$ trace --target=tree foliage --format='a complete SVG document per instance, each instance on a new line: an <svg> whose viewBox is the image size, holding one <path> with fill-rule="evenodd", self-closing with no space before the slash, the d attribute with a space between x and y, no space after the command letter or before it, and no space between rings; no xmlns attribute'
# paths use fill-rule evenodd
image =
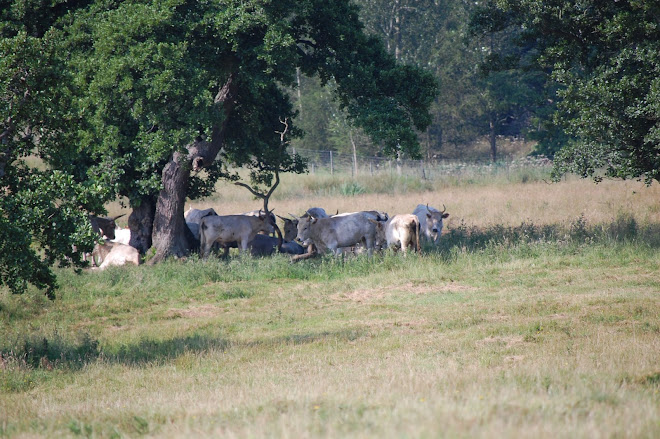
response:
<svg viewBox="0 0 660 439"><path fill-rule="evenodd" d="M437 91L435 78L419 69L396 63L378 39L365 34L355 6L348 1L286 0L275 2L264 0L157 0L21 1L3 1L0 24L0 70L3 118L0 164L3 196L0 215L3 237L17 236L4 242L7 251L20 246L27 257L1 256L2 280L18 292L25 280L52 289L56 283L48 268L54 261L80 263L70 244L89 250L94 239L86 219L86 211L101 212L103 202L118 195L126 196L134 210L147 206L158 255L178 255L185 250L183 207L186 197L208 196L218 178L238 179L235 167L246 167L255 186L270 186L277 172L303 172L304 161L283 151L279 134L282 120L295 121L296 113L289 94L298 73L336 84L334 99L353 125L360 127L389 154L402 150L413 156L419 155L417 132L430 124L429 107ZM44 169L28 164L24 157L36 155ZM286 135L297 137L302 132L293 125Z"/></svg>
<svg viewBox="0 0 660 439"><path fill-rule="evenodd" d="M81 251L91 251L95 238L87 217L87 212L101 212L110 192L87 177L87 169L76 162L79 150L76 139L76 131L79 121L71 105L75 98L75 90L61 54L62 35L57 24L64 12L57 1L48 14L33 8L31 2L2 2L0 17L0 116L0 258L0 285L7 285L14 294L24 291L28 283L44 290L49 297L53 298L57 280L49 268L54 264L84 266L81 256ZM56 167L57 162L67 166Z"/></svg>
<svg viewBox="0 0 660 439"><path fill-rule="evenodd" d="M557 92L559 99L556 122L565 128L571 139L556 157L555 177L571 172L598 180L604 177L639 178L649 183L654 180L660 181L660 115L659 111L660 69L660 6L657 2L631 1L604 2L592 0L572 2L562 0L547 2L536 0L503 0L492 3L490 11L508 14L525 30L527 40L535 40L540 52L539 63L552 71L552 77L561 87Z"/></svg>

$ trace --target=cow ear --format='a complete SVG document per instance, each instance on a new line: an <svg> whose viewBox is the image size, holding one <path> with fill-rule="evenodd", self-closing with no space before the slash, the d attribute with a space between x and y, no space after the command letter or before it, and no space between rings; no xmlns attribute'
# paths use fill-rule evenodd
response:
<svg viewBox="0 0 660 439"><path fill-rule="evenodd" d="M311 224L315 224L318 220L318 219L314 217L310 217L310 220Z"/></svg>
<svg viewBox="0 0 660 439"><path fill-rule="evenodd" d="M433 217L432 216L430 213L428 213L426 214L429 219Z"/></svg>
<svg viewBox="0 0 660 439"><path fill-rule="evenodd" d="M442 218L447 218L449 215L449 213L446 213L442 215Z"/></svg>

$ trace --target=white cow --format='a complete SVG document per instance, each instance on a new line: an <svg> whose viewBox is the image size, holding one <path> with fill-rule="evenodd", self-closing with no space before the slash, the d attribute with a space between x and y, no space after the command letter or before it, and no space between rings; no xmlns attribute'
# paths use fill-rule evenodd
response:
<svg viewBox="0 0 660 439"><path fill-rule="evenodd" d="M405 255L409 246L415 251L421 252L420 241L420 223L416 215L408 214L396 215L386 221L369 220L376 225L377 233L377 245L386 246L396 251L400 248Z"/></svg>
<svg viewBox="0 0 660 439"><path fill-rule="evenodd" d="M115 242L107 241L103 244L97 244L92 253L94 260L103 260L98 269L103 270L110 266L121 266L129 263L136 265L140 265L140 255L138 250L131 246Z"/></svg>
<svg viewBox="0 0 660 439"><path fill-rule="evenodd" d="M372 223L362 213L357 213L338 217L324 218L303 217L299 218L297 240L301 242L304 246L315 245L319 253L323 254L326 250L330 250L337 256L341 255L342 248L352 246L364 242L370 255L372 255L376 236L376 226Z"/></svg>
<svg viewBox="0 0 660 439"><path fill-rule="evenodd" d="M121 228L116 228L114 232L114 234L115 238L110 240L113 242L129 245L130 241L131 233L130 229L126 228L127 229Z"/></svg>
<svg viewBox="0 0 660 439"><path fill-rule="evenodd" d="M217 216L217 214L213 208L204 209L202 210L190 207L184 214L184 218L186 223L190 223L199 224L202 218L211 215Z"/></svg>
<svg viewBox="0 0 660 439"><path fill-rule="evenodd" d="M238 244L240 251L244 252L248 249L248 245L259 232L263 232L270 233L273 229L269 213L264 214L263 211L261 216L234 215L214 216L207 216L202 219L199 226L200 238L200 250L203 258L207 257L214 243L218 243L225 248L224 256L228 256L229 248L233 242Z"/></svg>
<svg viewBox="0 0 660 439"><path fill-rule="evenodd" d="M443 219L447 218L450 214L446 213L446 208L443 204L443 212L427 205L420 204L413 210L413 215L416 215L420 224L422 237L428 241L437 245L439 242L443 226Z"/></svg>

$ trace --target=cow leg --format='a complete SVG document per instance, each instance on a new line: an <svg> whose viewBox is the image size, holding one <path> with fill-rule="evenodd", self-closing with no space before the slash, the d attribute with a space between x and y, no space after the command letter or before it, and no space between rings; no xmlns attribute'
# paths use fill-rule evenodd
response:
<svg viewBox="0 0 660 439"><path fill-rule="evenodd" d="M370 238L365 238L364 242L367 249L368 258L373 256L374 244L374 240Z"/></svg>

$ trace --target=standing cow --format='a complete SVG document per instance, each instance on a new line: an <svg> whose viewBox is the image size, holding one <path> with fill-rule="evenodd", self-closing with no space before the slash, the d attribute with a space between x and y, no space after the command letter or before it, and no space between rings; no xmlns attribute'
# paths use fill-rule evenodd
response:
<svg viewBox="0 0 660 439"><path fill-rule="evenodd" d="M297 239L305 246L313 244L321 254L330 249L335 255L339 256L342 252L342 248L354 246L359 243L364 242L370 255L372 255L376 236L376 226L364 215L359 213L349 215L327 218L302 217L298 219L298 234Z"/></svg>
<svg viewBox="0 0 660 439"><path fill-rule="evenodd" d="M200 236L200 250L203 258L207 257L214 243L218 243L224 247L224 257L228 256L229 248L235 241L239 246L239 250L243 252L247 251L248 245L259 232L271 233L273 229L270 216L270 212L263 213L259 216L235 215L213 216L207 216L201 219L199 228Z"/></svg>
<svg viewBox="0 0 660 439"><path fill-rule="evenodd" d="M420 241L420 223L416 215L408 214L402 214L394 216L386 221L369 220L376 225L376 245L383 247L386 246L395 250L401 249L405 256L408 247L412 248L414 251L421 252Z"/></svg>
<svg viewBox="0 0 660 439"><path fill-rule="evenodd" d="M450 214L446 213L446 208L443 204L443 212L427 205L420 204L413 210L413 215L416 215L420 224L422 237L426 240L436 245L440 243L439 242L443 226L443 219L447 218Z"/></svg>

